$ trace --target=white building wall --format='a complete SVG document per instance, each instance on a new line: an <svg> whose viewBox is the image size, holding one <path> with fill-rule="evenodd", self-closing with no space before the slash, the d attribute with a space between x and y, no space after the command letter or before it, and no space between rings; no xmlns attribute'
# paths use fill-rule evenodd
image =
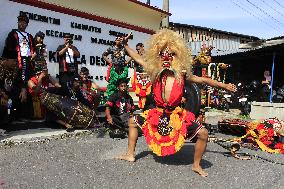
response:
<svg viewBox="0 0 284 189"><path fill-rule="evenodd" d="M83 57L86 64L79 65L79 67L84 66L88 67L91 74L95 79L97 75L99 79L94 81L102 87L106 87L107 83L104 79L100 79L106 76L107 67L103 62L101 58L103 52L110 46L104 44L92 43L91 38L103 39L104 40L114 41L116 36L110 35L110 31L114 31L128 34L131 30L124 28L100 22L66 14L27 5L6 0L0 0L0 33L1 31L0 39L0 53L2 54L6 37L11 30L17 28L17 17L21 11L38 14L39 15L60 19L60 25L42 22L34 20L30 20L29 24L26 31L34 35L39 31L42 31L46 34L45 41L49 53L48 54L47 60L49 72L54 78L58 72L58 64L52 58L56 50L59 45L63 44L63 39L59 37L49 36L47 35L48 31L72 33L83 38L80 40L74 40L74 44L79 50L81 54L79 61L83 62ZM140 42L144 43L151 35L145 33L132 30L134 38L128 42L134 49L136 44ZM94 32L77 29L71 27L71 22L80 23L100 28L101 32ZM132 68L128 76L131 78L133 71Z"/></svg>

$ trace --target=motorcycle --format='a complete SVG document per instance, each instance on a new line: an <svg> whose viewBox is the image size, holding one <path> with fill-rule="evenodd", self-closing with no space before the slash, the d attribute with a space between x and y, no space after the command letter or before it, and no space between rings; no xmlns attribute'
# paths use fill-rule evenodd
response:
<svg viewBox="0 0 284 189"><path fill-rule="evenodd" d="M283 103L284 101L284 85L280 87L276 92L276 93L272 98L272 102L277 103Z"/></svg>
<svg viewBox="0 0 284 189"><path fill-rule="evenodd" d="M241 115L249 115L249 114L251 110L251 103L252 102L248 101L248 97L250 96L246 95L243 95L241 96L240 96L239 100L238 98L240 105Z"/></svg>
<svg viewBox="0 0 284 189"><path fill-rule="evenodd" d="M241 110L241 115L247 115L250 113L251 109L251 102L255 101L259 102L263 102L267 101L267 96L264 92L263 87L260 82L254 80L247 84L246 85L242 83L238 83L237 86L238 89L237 96L238 101L240 110Z"/></svg>
<svg viewBox="0 0 284 189"><path fill-rule="evenodd" d="M238 83L237 85L238 91L237 96L237 100L239 105L238 106L241 112L240 114L243 115L249 115L249 114L251 110L251 102L252 100L250 95L251 95L252 91L250 91L250 87L249 85L245 85L241 83Z"/></svg>
<svg viewBox="0 0 284 189"><path fill-rule="evenodd" d="M231 94L225 91L220 91L220 100L219 109L223 110L227 112L229 112L230 106L232 102L231 98L232 96Z"/></svg>

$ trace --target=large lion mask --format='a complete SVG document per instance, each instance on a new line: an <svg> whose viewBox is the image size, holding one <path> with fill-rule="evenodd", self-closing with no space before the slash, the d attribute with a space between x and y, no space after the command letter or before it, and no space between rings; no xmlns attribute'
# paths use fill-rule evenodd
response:
<svg viewBox="0 0 284 189"><path fill-rule="evenodd" d="M144 58L146 63L145 68L146 72L151 76L152 81L155 80L159 73L165 68L162 63L160 55L166 49L170 49L171 53L174 57L171 62L170 68L174 71L176 77L180 80L186 71L187 77L190 77L191 73L192 60L191 53L186 44L179 34L171 30L167 29L161 29L149 39L146 43L148 48L145 52Z"/></svg>

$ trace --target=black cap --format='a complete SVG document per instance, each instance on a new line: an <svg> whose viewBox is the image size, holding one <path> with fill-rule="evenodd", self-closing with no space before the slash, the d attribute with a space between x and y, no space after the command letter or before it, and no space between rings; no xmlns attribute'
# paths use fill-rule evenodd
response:
<svg viewBox="0 0 284 189"><path fill-rule="evenodd" d="M69 33L64 33L63 36L63 38L72 38L72 35Z"/></svg>
<svg viewBox="0 0 284 189"><path fill-rule="evenodd" d="M81 72L85 73L89 73L89 69L86 67L82 67L80 71Z"/></svg>
<svg viewBox="0 0 284 189"><path fill-rule="evenodd" d="M45 34L41 31L40 31L35 34L35 38L38 37L42 38L43 40L45 36Z"/></svg>
<svg viewBox="0 0 284 189"><path fill-rule="evenodd" d="M77 73L73 78L73 81L80 81L80 77Z"/></svg>
<svg viewBox="0 0 284 189"><path fill-rule="evenodd" d="M116 83L118 87L121 83L125 83L128 84L130 80L130 78L119 78Z"/></svg>
<svg viewBox="0 0 284 189"><path fill-rule="evenodd" d="M29 23L29 19L27 15L25 14L21 14L17 17L18 19L18 21L24 21L28 24Z"/></svg>

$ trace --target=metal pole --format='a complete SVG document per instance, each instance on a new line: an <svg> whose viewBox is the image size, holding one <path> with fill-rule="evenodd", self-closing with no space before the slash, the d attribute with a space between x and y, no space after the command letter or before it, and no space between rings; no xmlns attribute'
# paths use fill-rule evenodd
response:
<svg viewBox="0 0 284 189"><path fill-rule="evenodd" d="M147 4L150 5L150 0L147 0Z"/></svg>
<svg viewBox="0 0 284 189"><path fill-rule="evenodd" d="M169 16L166 16L166 17L162 19L162 28L168 28L169 26ZM163 10L167 12L169 12L169 0L163 0Z"/></svg>
<svg viewBox="0 0 284 189"><path fill-rule="evenodd" d="M271 82L270 86L271 84L270 89L270 103L272 103L273 88L274 75L274 71L275 57L275 53L274 51L273 55L272 70L272 75Z"/></svg>

